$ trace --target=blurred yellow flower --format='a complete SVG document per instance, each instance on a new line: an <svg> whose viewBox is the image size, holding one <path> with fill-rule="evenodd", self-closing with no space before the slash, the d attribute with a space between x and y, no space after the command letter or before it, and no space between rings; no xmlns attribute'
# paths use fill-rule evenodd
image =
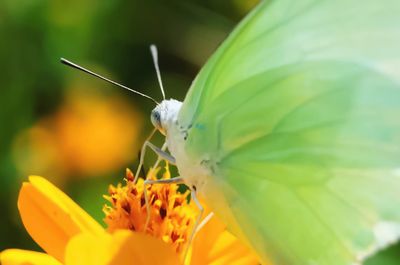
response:
<svg viewBox="0 0 400 265"><path fill-rule="evenodd" d="M57 111L49 117L41 120L31 128L21 132L14 142L14 159L21 175L26 175L32 171L36 174L58 176L72 175L77 176L91 176L103 174L119 168L135 158L138 147L138 140L142 127L142 116L122 98L115 96L108 96L90 91L85 92L84 88L70 90L66 97L65 101Z"/></svg>
<svg viewBox="0 0 400 265"><path fill-rule="evenodd" d="M59 140L60 150L65 159L73 170L83 174L95 174L104 173L117 168L136 157L135 151L138 147L138 137L142 127L142 117L130 106L123 99L116 97L108 97L96 95L92 93L83 97L81 92L74 91L68 96L66 104L64 104L56 115L54 120L55 132L56 136Z"/></svg>
<svg viewBox="0 0 400 265"><path fill-rule="evenodd" d="M131 172L127 171L127 186L110 187L111 194L108 198L112 203L111 207L105 208L106 216L106 221L109 225L109 229L105 231L97 222L60 190L43 178L35 176L29 177L29 182L25 182L20 191L18 202L18 206L24 226L33 239L39 244L47 254L37 252L15 249L4 250L0 255L0 262L4 265L39 265L72 264L76 265L147 264L183 264L182 255L196 215L192 204L187 202L187 193L179 193L177 185L154 185L148 189L150 197L151 206L150 225L144 233L144 221L147 216L144 201L142 180L135 185L132 181L133 176ZM186 264L258 264L256 257L234 237L226 231L224 225L214 217L198 233L191 248ZM155 170L153 173L149 177L155 178ZM164 176L169 177L168 169Z"/></svg>

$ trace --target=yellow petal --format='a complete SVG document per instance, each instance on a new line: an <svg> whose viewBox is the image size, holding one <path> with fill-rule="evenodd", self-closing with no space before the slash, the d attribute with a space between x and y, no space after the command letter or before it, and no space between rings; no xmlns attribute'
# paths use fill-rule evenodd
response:
<svg viewBox="0 0 400 265"><path fill-rule="evenodd" d="M18 206L23 223L26 229L33 239L48 253L63 263L65 248L69 239L75 235L84 232L94 233L95 234L101 233L105 230L81 208L59 189L43 178L35 176L31 176L28 182L23 183L18 200Z"/></svg>
<svg viewBox="0 0 400 265"><path fill-rule="evenodd" d="M191 265L200 265L204 264L215 265L231 264L235 265L260 264L258 258L241 242L225 229L225 225L215 216L198 232L192 245Z"/></svg>
<svg viewBox="0 0 400 265"><path fill-rule="evenodd" d="M44 253L37 252L17 249L9 249L0 253L0 264L5 265L63 265L54 258Z"/></svg>
<svg viewBox="0 0 400 265"><path fill-rule="evenodd" d="M174 265L179 264L178 256L173 250L171 246L165 243L160 239L155 238L145 234L133 232L129 230L116 230L113 234L105 233L100 236L86 233L75 236L69 243L66 250L66 265L124 265L148 265L157 264Z"/></svg>

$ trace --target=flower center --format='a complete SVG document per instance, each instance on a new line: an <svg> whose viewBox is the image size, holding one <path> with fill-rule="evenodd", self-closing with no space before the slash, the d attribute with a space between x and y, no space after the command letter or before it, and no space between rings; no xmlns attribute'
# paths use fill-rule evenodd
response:
<svg viewBox="0 0 400 265"><path fill-rule="evenodd" d="M192 203L188 203L189 190L183 193L179 191L179 185L175 184L155 184L146 186L149 201L150 211L150 220L146 231L145 226L147 215L146 204L144 194L144 180L140 179L135 183L133 183L134 176L131 170L127 169L125 181L125 185L118 184L117 186L110 185L109 190L109 195L103 196L112 204L104 206L103 210L105 214L105 221L108 226L108 230L112 232L117 229L128 229L149 234L173 245L177 253L181 254L186 248L195 220L197 213L196 207ZM147 179L157 179L160 168L149 171ZM163 176L163 180L171 178L168 166Z"/></svg>

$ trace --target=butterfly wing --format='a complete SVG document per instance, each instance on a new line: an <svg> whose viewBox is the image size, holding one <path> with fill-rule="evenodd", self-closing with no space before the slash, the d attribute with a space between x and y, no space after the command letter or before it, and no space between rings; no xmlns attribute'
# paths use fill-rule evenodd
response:
<svg viewBox="0 0 400 265"><path fill-rule="evenodd" d="M215 53L197 77L186 98L179 117L180 123L191 127L185 147L189 157L195 161L206 160L211 175L203 193L216 214L226 220L232 231L249 243L266 263L271 260L277 264L313 264L336 265L359 264L368 256L398 239L400 235L400 57L400 2L394 0L372 1L339 0L335 1L282 0L263 2L244 20Z"/></svg>

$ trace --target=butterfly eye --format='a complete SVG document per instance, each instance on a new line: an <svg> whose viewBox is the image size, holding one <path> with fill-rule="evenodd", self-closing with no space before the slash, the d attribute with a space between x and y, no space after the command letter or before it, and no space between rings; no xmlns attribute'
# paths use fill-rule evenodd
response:
<svg viewBox="0 0 400 265"><path fill-rule="evenodd" d="M154 126L158 129L161 129L162 128L161 123L161 116L159 111L155 110L153 110L151 114L151 121Z"/></svg>

